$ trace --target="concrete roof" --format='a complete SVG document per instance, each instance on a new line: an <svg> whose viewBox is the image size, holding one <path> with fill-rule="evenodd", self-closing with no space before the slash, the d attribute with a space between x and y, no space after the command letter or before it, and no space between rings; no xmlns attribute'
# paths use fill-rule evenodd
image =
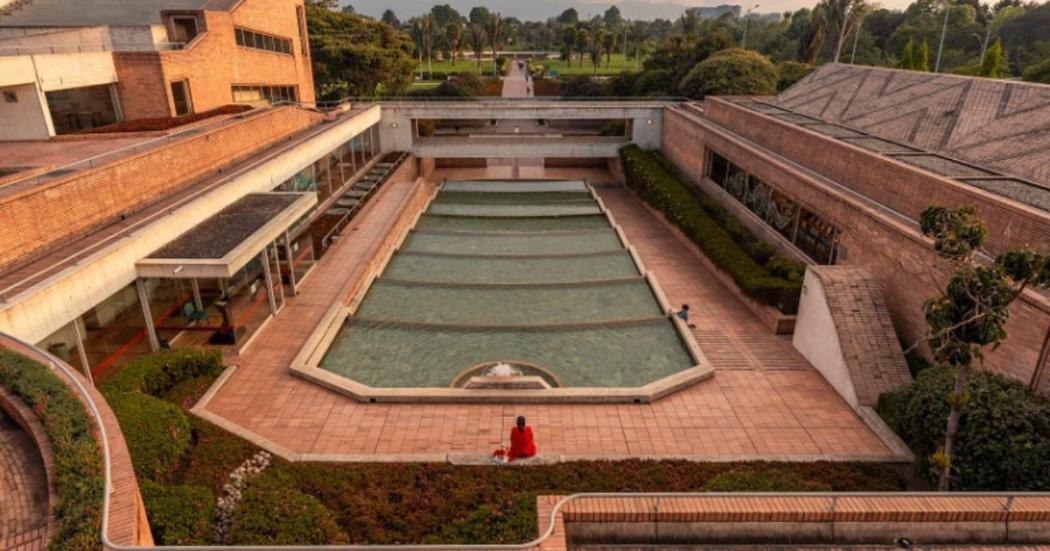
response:
<svg viewBox="0 0 1050 551"><path fill-rule="evenodd" d="M872 135L952 157L1050 186L1050 86L1032 83L869 67L825 64L774 99L772 103L797 113L840 124Z"/></svg>
<svg viewBox="0 0 1050 551"><path fill-rule="evenodd" d="M7 15L0 14L0 27L45 26L69 26L76 27L100 25L121 26L141 26L161 23L161 10L196 10L207 9L219 11L228 11L240 3L235 0L31 0L20 8Z"/></svg>

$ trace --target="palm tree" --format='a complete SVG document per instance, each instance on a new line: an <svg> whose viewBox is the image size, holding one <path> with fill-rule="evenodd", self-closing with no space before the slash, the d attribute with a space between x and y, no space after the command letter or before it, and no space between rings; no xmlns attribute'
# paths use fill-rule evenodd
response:
<svg viewBox="0 0 1050 551"><path fill-rule="evenodd" d="M576 29L568 26L562 30L562 37L564 48L564 52L567 65L571 63L575 49L577 34Z"/></svg>
<svg viewBox="0 0 1050 551"><path fill-rule="evenodd" d="M412 26L412 36L418 47L421 65L425 55L428 68L428 77L432 76L432 51L434 35L433 20L430 14L425 14L414 19Z"/></svg>
<svg viewBox="0 0 1050 551"><path fill-rule="evenodd" d="M481 57L487 40L487 36L483 24L471 22L468 27L467 40L475 56L478 69L480 72L481 62Z"/></svg>
<svg viewBox="0 0 1050 551"><path fill-rule="evenodd" d="M869 9L869 4L864 0L821 0L817 7L818 9L823 6L825 15L824 22L826 26L825 33L832 30L838 33L834 58L834 62L839 62L843 44L847 36L857 29L865 12Z"/></svg>
<svg viewBox="0 0 1050 551"><path fill-rule="evenodd" d="M497 54L498 50L502 45L503 37L502 33L503 29L503 22L500 13L490 13L486 21L486 33L493 57L493 75L498 77Z"/></svg>
<svg viewBox="0 0 1050 551"><path fill-rule="evenodd" d="M608 69L611 65L611 56L617 46L619 34L613 30L608 31L602 31L605 33L602 37L602 45L606 58L606 66Z"/></svg>
<svg viewBox="0 0 1050 551"><path fill-rule="evenodd" d="M576 31L576 40L577 50L580 52L579 65L582 69L585 54L590 43L590 36L586 29L582 28L578 28Z"/></svg>
<svg viewBox="0 0 1050 551"><path fill-rule="evenodd" d="M447 24L445 28L445 41L448 48L451 53L451 60L454 67L457 61L458 52L461 47L463 39L463 24L458 21L452 21Z"/></svg>
<svg viewBox="0 0 1050 551"><path fill-rule="evenodd" d="M648 22L642 21L633 21L628 28L628 33L627 37L628 43L633 43L635 48L635 70L638 71L640 64L640 56L642 43L648 38L649 30Z"/></svg>

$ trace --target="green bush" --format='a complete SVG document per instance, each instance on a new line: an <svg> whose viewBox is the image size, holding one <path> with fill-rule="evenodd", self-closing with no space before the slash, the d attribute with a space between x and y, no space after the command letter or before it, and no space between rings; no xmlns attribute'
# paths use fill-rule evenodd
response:
<svg viewBox="0 0 1050 551"><path fill-rule="evenodd" d="M1050 59L1047 59L1030 66L1023 72L1023 78L1025 81L1050 84Z"/></svg>
<svg viewBox="0 0 1050 551"><path fill-rule="evenodd" d="M208 545L212 542L213 528L212 522L215 506L215 497L209 489L199 486L166 486L143 480L140 488L149 519L152 536L158 545Z"/></svg>
<svg viewBox="0 0 1050 551"><path fill-rule="evenodd" d="M787 469L763 465L743 465L714 476L704 485L704 490L714 492L825 492L831 490L831 486L824 482L804 479L799 473Z"/></svg>
<svg viewBox="0 0 1050 551"><path fill-rule="evenodd" d="M137 477L158 482L170 481L184 462L191 448L191 434L189 421L180 407L159 398L186 381L219 374L223 368L221 356L217 351L205 352L193 349L172 349L137 358L103 384L101 390L114 412L125 436Z"/></svg>
<svg viewBox="0 0 1050 551"><path fill-rule="evenodd" d="M246 490L234 516L229 536L233 543L239 545L316 545L346 543L348 538L335 521L331 512L316 498L302 492L283 477L268 471L252 481Z"/></svg>
<svg viewBox="0 0 1050 551"><path fill-rule="evenodd" d="M1050 401L1035 394L1020 383L984 370L978 370L973 373L968 389L970 400L962 415L960 429L953 456L953 469L957 478L953 486L961 490L1042 491L1050 490L1050 417ZM954 384L954 372L948 367L932 367L922 371L914 383L899 392L886 394L880 397L878 411L891 427L906 441L917 456L920 472L935 481L937 476L928 469L928 457L943 445L949 408L947 400Z"/></svg>
<svg viewBox="0 0 1050 551"><path fill-rule="evenodd" d="M49 549L62 550L93 550L99 547L103 493L102 459L93 424L83 406L72 390L44 365L9 351L0 350L0 384L28 405L39 417L51 445L55 466L57 503L53 504L53 514L60 522L60 528L49 544Z"/></svg>
<svg viewBox="0 0 1050 551"><path fill-rule="evenodd" d="M778 73L777 91L783 91L794 84L813 71L816 67L815 65L793 61L782 61L776 65L777 75Z"/></svg>
<svg viewBox="0 0 1050 551"><path fill-rule="evenodd" d="M221 354L217 351L206 352L195 349L186 348L165 350L137 358L106 381L102 387L105 392L122 391L137 391L153 396L161 396L181 382L198 377L218 375L223 369Z"/></svg>
<svg viewBox="0 0 1050 551"><path fill-rule="evenodd" d="M654 155L645 152L633 144L620 150L627 183L643 200L662 213L689 238L697 243L711 261L730 276L743 293L759 302L779 308L783 313L796 313L802 286L798 280L789 280L774 275L750 255L748 250L739 243L725 226L733 227L733 232L743 236L747 231L724 223L732 217L727 213L721 216L722 222L701 205L702 201L715 201L710 198L696 198L683 183L672 175ZM755 245L755 250L762 250L761 246Z"/></svg>
<svg viewBox="0 0 1050 551"><path fill-rule="evenodd" d="M776 93L779 76L776 68L769 58L757 52L740 48L729 48L715 53L695 65L686 75L679 84L680 91L687 96L699 99L709 95L772 95Z"/></svg>
<svg viewBox="0 0 1050 551"><path fill-rule="evenodd" d="M129 450L136 475L141 479L163 482L170 481L184 462L191 448L191 435L189 421L179 406L139 392L103 392L119 423Z"/></svg>

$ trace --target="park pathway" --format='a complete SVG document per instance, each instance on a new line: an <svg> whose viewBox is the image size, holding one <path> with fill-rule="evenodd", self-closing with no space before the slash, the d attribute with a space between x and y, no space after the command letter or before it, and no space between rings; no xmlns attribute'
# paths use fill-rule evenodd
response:
<svg viewBox="0 0 1050 551"><path fill-rule="evenodd" d="M520 62L512 60L510 63L507 75L503 77L503 82L502 97L507 98L519 98L534 97L531 79L527 78L527 65L524 61Z"/></svg>

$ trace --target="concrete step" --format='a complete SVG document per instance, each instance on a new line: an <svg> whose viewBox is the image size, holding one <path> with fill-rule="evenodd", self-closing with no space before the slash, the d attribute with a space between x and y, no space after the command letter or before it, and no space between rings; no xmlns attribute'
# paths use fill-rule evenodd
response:
<svg viewBox="0 0 1050 551"><path fill-rule="evenodd" d="M354 199L340 199L335 202L339 207L350 208L356 207L361 201Z"/></svg>

